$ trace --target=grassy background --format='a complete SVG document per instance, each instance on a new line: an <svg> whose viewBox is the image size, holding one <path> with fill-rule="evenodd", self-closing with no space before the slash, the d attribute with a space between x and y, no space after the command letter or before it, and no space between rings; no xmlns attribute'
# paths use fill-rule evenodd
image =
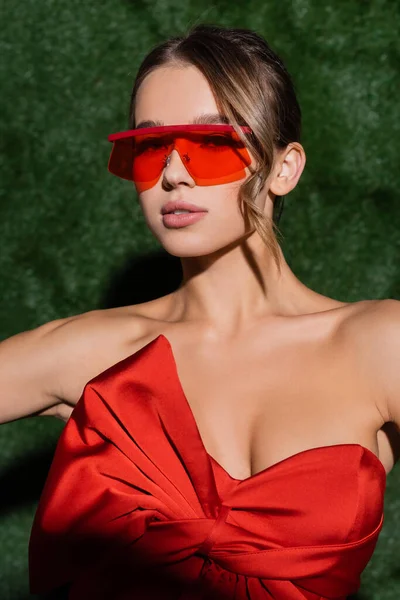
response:
<svg viewBox="0 0 400 600"><path fill-rule="evenodd" d="M145 225L130 184L108 175L106 168L110 147L107 134L126 128L130 89L138 64L153 45L201 21L236 27L248 27L262 34L284 59L295 81L304 116L304 144L308 161L299 186L287 198L280 226L284 237L283 250L292 269L305 284L319 292L344 301L379 298L400 298L400 234L399 186L400 124L398 108L400 49L396 27L400 14L399 0L343 1L293 0L236 2L220 0L205 5L201 0L105 0L101 1L21 0L2 4L0 81L1 89L0 271L2 280L0 303L0 340L54 319L94 309L133 303L165 293L180 280L176 261L170 261L167 273L159 259L143 261L143 254L159 249ZM27 581L27 545L34 512L62 423L52 418L33 418L2 425L0 429L0 599L22 600L29 597ZM359 600L394 600L400 596L400 473L398 465L388 478L385 523L373 559L364 573Z"/></svg>

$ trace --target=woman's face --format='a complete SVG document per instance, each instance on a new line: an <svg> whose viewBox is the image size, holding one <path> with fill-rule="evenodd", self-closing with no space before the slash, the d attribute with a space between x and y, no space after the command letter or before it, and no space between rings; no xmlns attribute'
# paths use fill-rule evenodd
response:
<svg viewBox="0 0 400 600"><path fill-rule="evenodd" d="M237 241L252 231L246 230L245 220L241 213L238 201L238 188L250 174L249 168L245 168L245 176L240 180L231 183L209 186L197 185L185 167L177 150L173 150L169 163L155 186L139 194L139 200L147 225L166 251L175 256L200 256L213 253ZM135 125L147 120L160 121L164 125L173 125L188 124L201 114L218 114L218 109L211 89L204 75L194 66L180 67L171 66L158 68L146 77L139 88L136 99L135 118ZM163 222L162 207L167 201L183 200L199 206L209 211L204 217L195 223L181 228L168 228ZM264 210L266 193L264 188L262 197L257 204ZM255 164L254 158L250 153L253 168Z"/></svg>

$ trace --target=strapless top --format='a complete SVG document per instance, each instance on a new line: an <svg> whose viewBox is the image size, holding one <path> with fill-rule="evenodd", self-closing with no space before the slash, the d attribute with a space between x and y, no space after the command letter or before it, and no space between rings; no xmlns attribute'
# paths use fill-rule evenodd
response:
<svg viewBox="0 0 400 600"><path fill-rule="evenodd" d="M87 384L60 437L33 523L29 546L30 589L32 593L46 593L67 584L69 600L299 600L344 599L359 588L361 574L372 555L383 523L383 510L386 475L383 465L372 451L356 443L318 447L300 452L242 480L231 477L223 467L207 453L189 404L181 386L171 345L165 336L160 335L144 347L91 379Z"/></svg>

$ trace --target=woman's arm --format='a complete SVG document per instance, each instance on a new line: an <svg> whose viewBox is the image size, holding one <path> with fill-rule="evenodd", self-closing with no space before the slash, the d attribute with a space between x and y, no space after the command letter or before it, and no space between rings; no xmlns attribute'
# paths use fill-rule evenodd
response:
<svg viewBox="0 0 400 600"><path fill-rule="evenodd" d="M385 424L379 433L387 437L381 437L382 447L387 447L387 456L390 461L390 470L400 457L400 301L393 299L384 299L364 315L367 317L359 322L355 334L357 338L357 345L358 351L363 353L367 366L367 370L378 384L378 388L381 392L381 399L379 409Z"/></svg>
<svg viewBox="0 0 400 600"><path fill-rule="evenodd" d="M28 416L52 416L57 418L63 421L63 422L67 422L74 408L75 407L64 402L60 402L44 410L40 411L33 415Z"/></svg>
<svg viewBox="0 0 400 600"><path fill-rule="evenodd" d="M52 415L61 417L63 400L55 396L53 382L57 375L58 367L57 362L58 356L54 352L54 344L57 337L57 330L74 317L51 321L32 330L19 333L5 340L0 343L0 423L14 420L31 415Z"/></svg>
<svg viewBox="0 0 400 600"><path fill-rule="evenodd" d="M0 423L6 422L30 416L54 416L66 422L82 394L85 384L98 374L125 357L132 352L132 344L146 334L146 328L141 317L132 310L117 309L94 310L74 316L49 322L35 329L20 333L9 338L0 343Z"/></svg>
<svg viewBox="0 0 400 600"><path fill-rule="evenodd" d="M85 382L97 372L93 361L93 345L98 344L101 333L102 313L108 311L94 310L81 314L48 322L32 330L21 332L5 340L0 343L0 424L30 416L53 416L67 421L82 392Z"/></svg>
<svg viewBox="0 0 400 600"><path fill-rule="evenodd" d="M400 438L400 301L392 299L385 301L377 321L376 363L378 372L387 402L388 417L390 421L395 424Z"/></svg>
<svg viewBox="0 0 400 600"><path fill-rule="evenodd" d="M365 367L365 376L371 381L378 392L376 396L376 406L382 418L383 427L377 432L380 452L380 458L388 473L400 458L400 301L393 299L384 299L367 305L365 310L360 310L344 323L348 343Z"/></svg>

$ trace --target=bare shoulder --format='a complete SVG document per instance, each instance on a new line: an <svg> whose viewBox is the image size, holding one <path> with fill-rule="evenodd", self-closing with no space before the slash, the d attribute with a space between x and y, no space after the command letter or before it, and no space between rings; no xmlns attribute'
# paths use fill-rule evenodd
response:
<svg viewBox="0 0 400 600"><path fill-rule="evenodd" d="M346 307L351 307L350 316L348 323L361 323L361 320L367 320L370 324L379 322L382 317L390 312L398 310L396 307L400 306L400 301L387 298L389 299L384 299L364 300L347 304Z"/></svg>
<svg viewBox="0 0 400 600"><path fill-rule="evenodd" d="M65 319L60 320L57 326L50 328L46 336L46 354L55 366L52 377L49 377L47 393L60 402L75 405L79 399L87 382L100 373L121 360L140 347L141 339L146 343L153 330L157 331L156 327L150 322L143 310L131 306L118 308L91 311Z"/></svg>
<svg viewBox="0 0 400 600"><path fill-rule="evenodd" d="M391 421L396 422L400 427L400 301L393 299L384 299L355 303L355 308L343 319L340 329L348 345L358 354L364 363L368 374L378 386L381 391L381 412L386 422Z"/></svg>
<svg viewBox="0 0 400 600"><path fill-rule="evenodd" d="M85 383L100 372L128 355L133 342L140 343L141 336L152 329L146 324L144 315L130 310L111 309L90 311L79 315L50 321L30 330L22 331L0 342L0 424L29 416L55 416L67 421L72 409L81 396Z"/></svg>
<svg viewBox="0 0 400 600"><path fill-rule="evenodd" d="M393 299L380 299L378 300L370 300L357 302L352 304L350 309L343 313L343 317L340 324L341 331L350 337L358 344L361 350L361 345L365 345L365 352L374 355L377 349L382 342L391 346L398 341L400 322L400 301Z"/></svg>

